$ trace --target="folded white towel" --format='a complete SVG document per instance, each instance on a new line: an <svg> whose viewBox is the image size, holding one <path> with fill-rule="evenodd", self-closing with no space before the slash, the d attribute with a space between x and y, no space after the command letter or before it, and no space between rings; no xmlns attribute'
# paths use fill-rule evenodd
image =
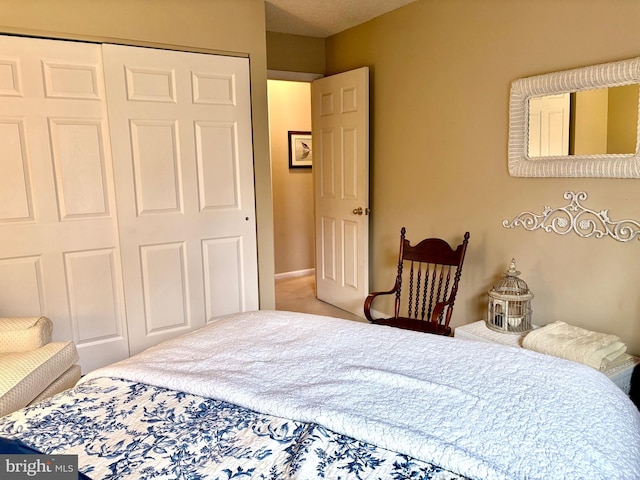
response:
<svg viewBox="0 0 640 480"><path fill-rule="evenodd" d="M557 321L532 331L526 335L522 344L524 348L574 361L588 365L599 370L604 370L626 352L627 347L618 336L614 335L595 332L571 325L561 321Z"/></svg>

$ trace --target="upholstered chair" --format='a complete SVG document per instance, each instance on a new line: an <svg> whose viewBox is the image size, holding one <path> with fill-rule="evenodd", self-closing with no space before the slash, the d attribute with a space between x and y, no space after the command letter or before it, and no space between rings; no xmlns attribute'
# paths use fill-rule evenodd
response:
<svg viewBox="0 0 640 480"><path fill-rule="evenodd" d="M62 342L51 342L53 324L49 318L41 317L0 318L0 416L8 414L18 409L38 402L75 385L80 377L80 368L77 364L78 354L74 343L70 341Z"/></svg>

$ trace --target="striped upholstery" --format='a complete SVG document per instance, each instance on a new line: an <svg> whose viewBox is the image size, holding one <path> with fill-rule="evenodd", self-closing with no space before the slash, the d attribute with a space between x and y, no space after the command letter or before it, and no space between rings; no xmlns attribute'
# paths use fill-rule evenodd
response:
<svg viewBox="0 0 640 480"><path fill-rule="evenodd" d="M8 317L0 318L0 353L23 352L34 350L43 346L50 342L53 328L53 323L46 317L40 316L38 317Z"/></svg>

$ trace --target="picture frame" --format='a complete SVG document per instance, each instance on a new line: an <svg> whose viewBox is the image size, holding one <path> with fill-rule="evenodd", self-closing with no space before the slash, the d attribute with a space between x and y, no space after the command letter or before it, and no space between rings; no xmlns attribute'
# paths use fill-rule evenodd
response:
<svg viewBox="0 0 640 480"><path fill-rule="evenodd" d="M300 168L311 168L313 161L312 155L313 151L312 146L312 135L310 131L288 131L289 169Z"/></svg>

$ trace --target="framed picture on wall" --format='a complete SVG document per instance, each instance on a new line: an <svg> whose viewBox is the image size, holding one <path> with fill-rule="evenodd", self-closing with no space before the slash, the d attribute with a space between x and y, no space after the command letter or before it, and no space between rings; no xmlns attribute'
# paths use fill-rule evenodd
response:
<svg viewBox="0 0 640 480"><path fill-rule="evenodd" d="M288 131L289 164L289 168L312 168L312 136L310 131Z"/></svg>

